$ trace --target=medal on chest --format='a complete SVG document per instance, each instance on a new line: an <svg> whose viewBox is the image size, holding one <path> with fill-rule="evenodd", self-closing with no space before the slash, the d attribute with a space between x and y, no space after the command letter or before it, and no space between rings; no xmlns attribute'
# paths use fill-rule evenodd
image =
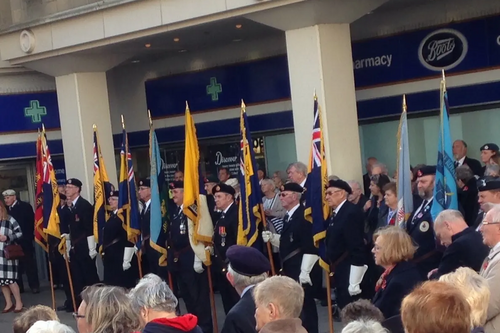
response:
<svg viewBox="0 0 500 333"><path fill-rule="evenodd" d="M75 214L75 222L79 222L80 220L80 219L78 215L79 214Z"/></svg>
<svg viewBox="0 0 500 333"><path fill-rule="evenodd" d="M224 226L219 226L219 234L221 238L221 246L224 247L225 247L226 239L227 234Z"/></svg>
<svg viewBox="0 0 500 333"><path fill-rule="evenodd" d="M179 227L180 233L181 235L185 235L186 233L186 224L184 219L181 219L181 223Z"/></svg>

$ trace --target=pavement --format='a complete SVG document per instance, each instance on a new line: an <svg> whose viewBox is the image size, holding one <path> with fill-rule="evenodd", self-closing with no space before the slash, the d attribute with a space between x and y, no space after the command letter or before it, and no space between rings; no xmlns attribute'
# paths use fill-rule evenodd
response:
<svg viewBox="0 0 500 333"><path fill-rule="evenodd" d="M32 306L40 304L52 306L51 293L50 288L46 285L41 288L40 293L35 295L30 292L29 288L22 295L22 299L26 308ZM0 332L5 333L12 332L12 325L14 318L19 314L10 313L5 314L0 314ZM323 307L318 304L319 325L320 333L328 333L328 316L327 307ZM218 329L221 330L225 317L221 300L219 294L215 294L216 305L218 321ZM71 313L61 312L57 312L61 322L72 327L77 333L76 322ZM63 304L65 298L63 290L55 290L56 302L56 306L59 306ZM340 323L334 322L334 332L341 332L342 326ZM185 307L181 298L180 302L181 306L181 311L185 312ZM0 306L2 310L5 303L1 297Z"/></svg>

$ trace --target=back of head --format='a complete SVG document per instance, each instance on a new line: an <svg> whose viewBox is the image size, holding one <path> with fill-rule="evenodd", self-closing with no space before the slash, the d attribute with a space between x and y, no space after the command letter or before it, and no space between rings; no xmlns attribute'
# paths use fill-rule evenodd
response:
<svg viewBox="0 0 500 333"><path fill-rule="evenodd" d="M372 320L355 320L357 321L353 321L348 324L343 328L342 333L388 333L388 332L379 322Z"/></svg>
<svg viewBox="0 0 500 333"><path fill-rule="evenodd" d="M409 295L404 298L401 308L401 315L403 324L407 333L433 333L438 332L469 333L471 329L470 320L470 315L471 309L464 296L459 289L447 283L438 281L428 281L414 289Z"/></svg>
<svg viewBox="0 0 500 333"><path fill-rule="evenodd" d="M304 292L302 287L294 280L285 276L274 276L267 279L257 285L254 290L254 297L256 305L266 305L272 303L279 309L280 315L280 319L293 318L298 318L301 312L304 298Z"/></svg>
<svg viewBox="0 0 500 333"><path fill-rule="evenodd" d="M58 317L54 310L49 307L42 305L37 305L30 308L20 315L15 318L13 322L13 329L14 333L26 333L31 326L38 321L59 321Z"/></svg>
<svg viewBox="0 0 500 333"><path fill-rule="evenodd" d="M350 303L343 308L340 315L342 320L342 323L346 325L353 321L360 320L372 320L378 322L382 322L384 319L382 312L374 305L369 300L361 299Z"/></svg>
<svg viewBox="0 0 500 333"><path fill-rule="evenodd" d="M60 322L53 320L49 320L51 321L39 321L35 322L27 332L28 333L75 333L74 330L66 325L60 323Z"/></svg>
<svg viewBox="0 0 500 333"><path fill-rule="evenodd" d="M146 274L129 293L129 297L131 300L134 311L138 312L144 308L151 309L160 312L165 312L174 313L178 304L178 300L165 282L158 276L154 274Z"/></svg>

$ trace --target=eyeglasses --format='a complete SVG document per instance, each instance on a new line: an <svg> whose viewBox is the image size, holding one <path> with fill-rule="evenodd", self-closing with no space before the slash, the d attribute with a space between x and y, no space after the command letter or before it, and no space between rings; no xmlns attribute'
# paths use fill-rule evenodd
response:
<svg viewBox="0 0 500 333"><path fill-rule="evenodd" d="M500 224L500 221L495 221L489 222L485 220L483 220L482 223L483 225L496 224Z"/></svg>
<svg viewBox="0 0 500 333"><path fill-rule="evenodd" d="M82 319L86 317L83 315L79 315L79 314L75 312L73 313L72 314L73 318L76 320L82 318Z"/></svg>
<svg viewBox="0 0 500 333"><path fill-rule="evenodd" d="M327 191L325 192L325 196L330 196L335 194L336 193L342 192L344 190L336 190L334 191Z"/></svg>
<svg viewBox="0 0 500 333"><path fill-rule="evenodd" d="M285 197L289 195L290 193L281 192L279 195L282 197Z"/></svg>

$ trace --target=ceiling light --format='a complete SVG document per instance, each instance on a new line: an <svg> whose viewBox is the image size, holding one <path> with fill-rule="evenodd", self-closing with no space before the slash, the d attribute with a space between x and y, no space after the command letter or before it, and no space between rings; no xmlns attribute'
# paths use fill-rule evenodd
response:
<svg viewBox="0 0 500 333"><path fill-rule="evenodd" d="M146 49L147 48L150 48L152 46L150 45L152 44L149 43L145 44Z"/></svg>
<svg viewBox="0 0 500 333"><path fill-rule="evenodd" d="M233 39L233 42L238 42L242 41L242 39Z"/></svg>
<svg viewBox="0 0 500 333"><path fill-rule="evenodd" d="M141 61L139 60L132 60L131 63L135 63L133 64L138 63Z"/></svg>
<svg viewBox="0 0 500 333"><path fill-rule="evenodd" d="M174 42L178 42L181 40L177 37L173 39Z"/></svg>
<svg viewBox="0 0 500 333"><path fill-rule="evenodd" d="M177 52L182 53L187 52L187 50L186 49L182 49Z"/></svg>
<svg viewBox="0 0 500 333"><path fill-rule="evenodd" d="M241 24L237 24L235 27L238 29L241 29L242 27L242 25Z"/></svg>

